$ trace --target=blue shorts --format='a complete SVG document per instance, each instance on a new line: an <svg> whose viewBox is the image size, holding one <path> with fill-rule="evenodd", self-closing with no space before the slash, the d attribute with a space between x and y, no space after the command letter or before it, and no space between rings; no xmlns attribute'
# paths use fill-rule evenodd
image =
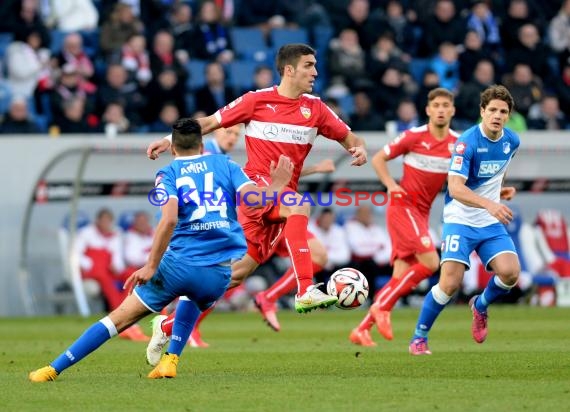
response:
<svg viewBox="0 0 570 412"><path fill-rule="evenodd" d="M490 269L489 264L497 255L504 253L512 253L517 254L515 246L504 225L500 223L493 224L485 227L475 227L453 223L444 223L442 237L442 250L441 263L448 261L455 261L463 263L469 268L470 264L469 256L474 249L489 272Z"/></svg>
<svg viewBox="0 0 570 412"><path fill-rule="evenodd" d="M224 294L229 284L231 276L231 265L192 266L179 264L175 258L165 255L162 260L157 271L148 283L135 287L134 292L141 302L151 311L158 312L179 296L186 296L195 303L202 312L207 309Z"/></svg>

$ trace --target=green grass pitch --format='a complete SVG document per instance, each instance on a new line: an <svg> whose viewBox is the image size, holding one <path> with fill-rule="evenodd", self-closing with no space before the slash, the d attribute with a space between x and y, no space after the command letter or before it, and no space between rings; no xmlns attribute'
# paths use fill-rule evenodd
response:
<svg viewBox="0 0 570 412"><path fill-rule="evenodd" d="M527 411L570 411L570 309L499 306L490 308L490 336L482 346L473 342L470 333L470 313L466 305L445 309L432 331L430 341L433 356L413 357L406 351L419 309L397 309L393 315L395 339L391 342L382 341L374 330L373 335L380 346L373 348L361 348L348 343L348 334L365 312L332 310L302 315L291 312L280 312L282 331L277 334L265 326L257 313L215 313L202 325L203 336L212 346L208 349L187 349L181 358L176 379L155 381L145 378L150 368L144 362L145 344L128 342L115 338L79 364L64 372L56 382L33 384L27 381L28 371L45 365L61 352L95 319L72 318L0 319L0 411L112 411L116 410L179 411Z"/></svg>

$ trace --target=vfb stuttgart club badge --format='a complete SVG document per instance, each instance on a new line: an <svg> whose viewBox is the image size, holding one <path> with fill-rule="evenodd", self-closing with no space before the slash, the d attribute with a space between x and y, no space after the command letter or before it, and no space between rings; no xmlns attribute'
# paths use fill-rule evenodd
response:
<svg viewBox="0 0 570 412"><path fill-rule="evenodd" d="M307 107L301 105L300 110L303 116L307 119L309 119L311 115L311 109Z"/></svg>

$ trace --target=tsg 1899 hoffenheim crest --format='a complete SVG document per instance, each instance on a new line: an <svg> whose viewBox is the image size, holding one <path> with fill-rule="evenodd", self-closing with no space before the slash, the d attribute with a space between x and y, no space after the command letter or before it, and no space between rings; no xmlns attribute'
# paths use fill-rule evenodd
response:
<svg viewBox="0 0 570 412"><path fill-rule="evenodd" d="M503 151L506 155L507 154L509 153L511 149L510 147L510 143L508 142L504 142L503 145Z"/></svg>

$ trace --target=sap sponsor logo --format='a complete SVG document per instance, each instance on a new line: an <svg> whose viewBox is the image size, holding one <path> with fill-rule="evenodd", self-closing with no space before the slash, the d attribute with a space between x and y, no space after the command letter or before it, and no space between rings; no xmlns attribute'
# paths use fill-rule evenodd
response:
<svg viewBox="0 0 570 412"><path fill-rule="evenodd" d="M458 143L455 147L455 153L459 154L463 154L465 151L466 147L465 143L461 142L462 143Z"/></svg>
<svg viewBox="0 0 570 412"><path fill-rule="evenodd" d="M486 153L488 152L488 148L486 147L480 147L478 148L477 149L477 153Z"/></svg>
<svg viewBox="0 0 570 412"><path fill-rule="evenodd" d="M458 171L462 169L463 163L463 157L461 156L455 156L450 167L450 170L453 170Z"/></svg>
<svg viewBox="0 0 570 412"><path fill-rule="evenodd" d="M505 163L505 161L482 161L480 164L479 170L477 176L478 177L490 177L495 175L502 168Z"/></svg>

